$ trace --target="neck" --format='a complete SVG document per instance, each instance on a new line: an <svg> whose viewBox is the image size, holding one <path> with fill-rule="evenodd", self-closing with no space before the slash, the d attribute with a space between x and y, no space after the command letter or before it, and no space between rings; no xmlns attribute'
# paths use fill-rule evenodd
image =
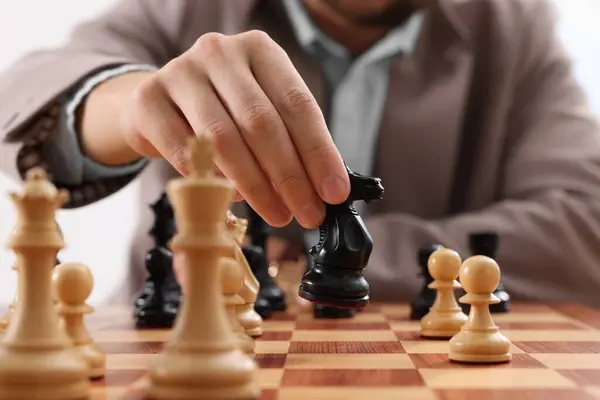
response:
<svg viewBox="0 0 600 400"><path fill-rule="evenodd" d="M318 28L342 45L356 57L366 51L395 27L390 25L382 26L372 26L356 23L345 17L330 7L326 1L318 0L304 0L304 5ZM403 20L407 20L410 16L408 13Z"/></svg>

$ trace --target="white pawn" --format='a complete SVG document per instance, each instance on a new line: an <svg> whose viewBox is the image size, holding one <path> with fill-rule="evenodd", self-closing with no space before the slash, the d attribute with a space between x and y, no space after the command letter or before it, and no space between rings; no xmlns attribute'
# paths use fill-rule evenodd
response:
<svg viewBox="0 0 600 400"><path fill-rule="evenodd" d="M86 361L89 367L89 378L96 379L104 377L106 369L106 356L94 343L87 330L84 323L84 315L94 312L93 307L85 303L93 288L93 277L88 267L83 264L74 262L60 264L53 269L52 279L54 296L58 302L57 307L57 312L61 316L60 325L72 340L75 347Z"/></svg>
<svg viewBox="0 0 600 400"><path fill-rule="evenodd" d="M454 289L460 288L461 284L456 280L461 266L461 260L460 256L456 251L445 248L441 248L432 253L428 260L428 268L430 273L434 280L428 287L437 290L437 295L434 303L429 312L421 320L421 336L435 338L450 338L459 332L464 323L468 320L467 315L463 313L455 298Z"/></svg>
<svg viewBox="0 0 600 400"><path fill-rule="evenodd" d="M474 256L467 259L460 268L460 280L467 294L459 299L462 303L471 304L469 319L463 326L460 332L450 340L449 360L470 363L497 363L510 361L512 357L510 350L510 341L500 333L498 327L494 324L488 305L500 302L499 298L493 294L500 281L500 268L494 260L485 256Z"/></svg>
<svg viewBox="0 0 600 400"><path fill-rule="evenodd" d="M237 294L244 283L244 276L240 264L234 258L224 257L219 262L221 277L221 287L228 319L232 330L235 336L237 347L250 356L254 355L255 345L254 339L248 335L238 319L236 308L244 303L244 300Z"/></svg>

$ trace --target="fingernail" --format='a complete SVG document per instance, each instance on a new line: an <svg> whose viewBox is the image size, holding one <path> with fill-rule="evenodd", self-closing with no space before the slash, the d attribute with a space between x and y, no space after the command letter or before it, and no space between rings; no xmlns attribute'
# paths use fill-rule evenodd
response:
<svg viewBox="0 0 600 400"><path fill-rule="evenodd" d="M298 218L301 225L305 227L312 227L316 226L320 223L323 218L324 211L319 205L312 203L308 203L302 207L300 216Z"/></svg>
<svg viewBox="0 0 600 400"><path fill-rule="evenodd" d="M337 175L333 175L325 179L324 183L323 181L322 192L324 197L324 201L331 204L338 204L346 200L347 195L347 191L345 182L342 178Z"/></svg>

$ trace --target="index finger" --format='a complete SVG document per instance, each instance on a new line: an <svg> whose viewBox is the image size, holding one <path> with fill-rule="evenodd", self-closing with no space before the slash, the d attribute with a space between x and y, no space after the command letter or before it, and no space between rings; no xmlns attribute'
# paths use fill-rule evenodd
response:
<svg viewBox="0 0 600 400"><path fill-rule="evenodd" d="M260 43L250 43L247 53L250 66L255 78L278 112L285 124L306 171L316 191L323 201L330 204L339 204L348 198L350 191L350 182L346 168L329 132L323 115L317 102L284 50L271 40L260 40Z"/></svg>

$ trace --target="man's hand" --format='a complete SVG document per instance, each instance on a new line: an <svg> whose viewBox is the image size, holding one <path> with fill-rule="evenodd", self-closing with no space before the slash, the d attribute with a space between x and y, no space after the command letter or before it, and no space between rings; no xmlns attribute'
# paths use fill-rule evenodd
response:
<svg viewBox="0 0 600 400"><path fill-rule="evenodd" d="M316 101L284 51L263 32L252 31L231 37L215 33L204 35L184 54L173 60L156 73L147 74L130 89L128 100L120 111L119 127L129 147L141 155L153 157L165 157L181 174L186 175L184 161L186 145L193 133L208 132L214 137L216 154L215 165L228 179L233 180L239 193L271 226L283 226L289 223L293 215L305 228L315 228L324 218L324 202L339 203L345 200L349 193L349 181L341 158L328 131L323 115Z"/></svg>

